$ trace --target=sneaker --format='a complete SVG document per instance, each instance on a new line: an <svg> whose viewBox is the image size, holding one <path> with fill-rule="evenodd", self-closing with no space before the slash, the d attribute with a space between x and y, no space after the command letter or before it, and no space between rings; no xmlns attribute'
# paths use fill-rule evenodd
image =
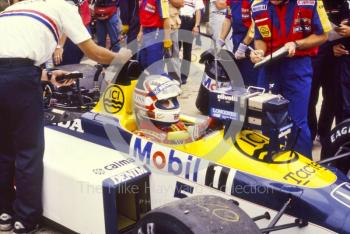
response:
<svg viewBox="0 0 350 234"><path fill-rule="evenodd" d="M11 233L16 234L32 234L36 232L38 228L37 226L34 227L30 229L25 227L21 222L17 221L14 224L13 232Z"/></svg>
<svg viewBox="0 0 350 234"><path fill-rule="evenodd" d="M12 229L13 227L13 221L12 216L6 213L4 213L0 215L0 231L8 231Z"/></svg>

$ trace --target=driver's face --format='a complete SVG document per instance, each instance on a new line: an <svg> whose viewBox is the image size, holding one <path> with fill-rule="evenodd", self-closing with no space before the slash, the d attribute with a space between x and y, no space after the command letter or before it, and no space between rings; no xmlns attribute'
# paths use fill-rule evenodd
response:
<svg viewBox="0 0 350 234"><path fill-rule="evenodd" d="M279 5L285 1L283 0L270 0L270 2L274 5Z"/></svg>

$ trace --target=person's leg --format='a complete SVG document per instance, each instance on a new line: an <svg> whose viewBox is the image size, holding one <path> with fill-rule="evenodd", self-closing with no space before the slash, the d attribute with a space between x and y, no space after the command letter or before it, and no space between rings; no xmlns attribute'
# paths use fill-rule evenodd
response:
<svg viewBox="0 0 350 234"><path fill-rule="evenodd" d="M316 106L318 102L319 98L319 93L321 85L322 78L322 73L323 61L325 60L325 56L323 55L322 48L317 56L318 57L313 58L312 63L314 72L312 80L310 99L308 111L308 122L311 133L312 139L313 140L315 139L318 132L318 124L316 110Z"/></svg>
<svg viewBox="0 0 350 234"><path fill-rule="evenodd" d="M259 75L259 73L257 69L254 69L254 64L249 60L251 59L243 59L241 60L236 60L236 63L241 73L244 83L246 87L251 86L257 86Z"/></svg>
<svg viewBox="0 0 350 234"><path fill-rule="evenodd" d="M0 214L4 213L13 214L12 206L14 199L15 194L14 191L14 179L15 157L11 132L12 121L9 113L8 108L9 103L7 103L8 96L10 95L8 86L8 78L4 71L0 67L0 99L2 100L0 103L0 143L1 141L0 148Z"/></svg>
<svg viewBox="0 0 350 234"><path fill-rule="evenodd" d="M342 113L343 111L342 117L342 121L343 121L350 118L350 60L349 56L344 56L341 58L340 71L341 86L342 92Z"/></svg>
<svg viewBox="0 0 350 234"><path fill-rule="evenodd" d="M96 28L97 44L102 47L106 47L106 39L107 31L106 24L106 20L96 20Z"/></svg>
<svg viewBox="0 0 350 234"><path fill-rule="evenodd" d="M163 33L155 31L150 31L152 32L144 32L143 40L144 48L142 54L142 59L144 59L144 61L142 61L144 69L147 69L150 73L151 74L165 74L164 70L163 51Z"/></svg>
<svg viewBox="0 0 350 234"><path fill-rule="evenodd" d="M26 228L31 229L38 224L42 214L42 187L44 137L42 91L40 80L41 74L41 70L31 66L19 68L13 67L8 74L11 79L8 80L7 93L6 99L1 100L6 104L7 103L6 109L10 119L9 127L12 138L15 157L15 175L16 197L13 204L14 220L22 222ZM6 180L7 187L11 181Z"/></svg>
<svg viewBox="0 0 350 234"><path fill-rule="evenodd" d="M283 64L280 69L280 78L279 80L282 84L282 94L289 102L289 114L291 117L294 124L291 136L289 138L290 147L294 142L297 136L298 137L294 149L298 152L310 158L312 157L312 143L310 130L308 124L307 118L312 76L312 70L311 59L308 57L302 58L286 59L282 62Z"/></svg>
<svg viewBox="0 0 350 234"><path fill-rule="evenodd" d="M107 31L111 41L111 47L112 51L117 52L120 50L119 38L118 23L118 14L116 13L108 20L106 22Z"/></svg>
<svg viewBox="0 0 350 234"><path fill-rule="evenodd" d="M29 77L27 82L19 81L15 88L19 95L16 96L18 105L13 107L12 112L14 114L12 117L15 124L13 131L14 142L16 154L16 166L15 171L16 183L16 199L14 203L15 220L22 222L26 227L31 228L39 223L42 213L42 190L43 168L44 138L43 113L42 90L40 81L41 71L37 69L33 69L25 75Z"/></svg>
<svg viewBox="0 0 350 234"><path fill-rule="evenodd" d="M192 54L192 47L194 36L193 38L192 30L195 24L195 20L193 18L183 17L182 18L182 24L183 24L180 29L185 30L181 35L181 39L180 37L179 40L182 40L183 52L183 60L181 66L181 79L183 83L186 83L190 71L190 67Z"/></svg>
<svg viewBox="0 0 350 234"><path fill-rule="evenodd" d="M181 63L179 57L179 50L178 35L178 31L174 31L171 35L171 38L173 42L172 57L173 58L168 59L167 62L168 73L171 78L180 82L182 81L180 79L181 75L181 70L180 72Z"/></svg>

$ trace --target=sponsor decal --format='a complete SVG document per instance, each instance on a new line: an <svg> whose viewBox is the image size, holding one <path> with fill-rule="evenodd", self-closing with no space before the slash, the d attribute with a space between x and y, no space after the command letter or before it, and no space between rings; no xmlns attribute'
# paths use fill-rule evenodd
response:
<svg viewBox="0 0 350 234"><path fill-rule="evenodd" d="M101 175L105 174L106 171L110 171L129 165L131 163L135 162L135 160L131 158L126 158L128 159L123 159L119 161L116 161L107 165L102 168L93 169L93 173L100 175Z"/></svg>
<svg viewBox="0 0 350 234"><path fill-rule="evenodd" d="M81 133L84 133L84 131L82 127L81 120L82 119L75 119L72 121L68 121L55 124L52 125L58 125L56 126L64 128Z"/></svg>
<svg viewBox="0 0 350 234"><path fill-rule="evenodd" d="M105 166L104 169L107 170L114 170L125 166L133 162L135 162L135 160L131 158L127 158L129 159L125 159L118 161L117 161Z"/></svg>
<svg viewBox="0 0 350 234"><path fill-rule="evenodd" d="M93 169L93 173L97 175L101 175L105 174L105 171L103 169L99 168L97 169Z"/></svg>
<svg viewBox="0 0 350 234"><path fill-rule="evenodd" d="M347 207L350 208L350 183L346 182L344 182L338 186L331 192L331 196L337 201Z"/></svg>
<svg viewBox="0 0 350 234"><path fill-rule="evenodd" d="M131 157L140 162L151 168L156 170L161 171L175 175L187 179L192 180L196 182L198 178L198 172L201 161L201 158L196 158L191 155L186 154L182 152L176 151L172 149L155 144L151 142L135 136L132 140L130 150Z"/></svg>
<svg viewBox="0 0 350 234"><path fill-rule="evenodd" d="M226 95L222 93L218 95L217 94L217 99L219 102L222 101L227 101L236 102L238 101L238 97L236 96L230 95Z"/></svg>
<svg viewBox="0 0 350 234"><path fill-rule="evenodd" d="M145 9L146 11L154 14L156 11L156 7L153 5L149 3L147 3L145 7Z"/></svg>
<svg viewBox="0 0 350 234"><path fill-rule="evenodd" d="M215 108L211 108L210 110L211 114L211 116L221 119L225 119L236 120L238 119L238 114L235 112L224 110L219 109Z"/></svg>
<svg viewBox="0 0 350 234"><path fill-rule="evenodd" d="M316 0L298 0L297 3L297 5L302 6L314 6L316 4Z"/></svg>
<svg viewBox="0 0 350 234"><path fill-rule="evenodd" d="M263 162L273 164L287 164L295 161L299 159L299 154L295 152L292 154L288 154L288 156L272 157L268 155L269 139L263 136L253 132L246 131L241 133L241 134L236 140L234 144L237 149L244 155L252 159Z"/></svg>
<svg viewBox="0 0 350 234"><path fill-rule="evenodd" d="M141 167L138 167L131 169L122 173L115 175L109 178L110 179L114 182L115 185L120 184L127 181L137 177L141 175L147 174L148 172L145 168Z"/></svg>
<svg viewBox="0 0 350 234"><path fill-rule="evenodd" d="M267 10L267 5L256 5L252 7L252 12L255 12Z"/></svg>
<svg viewBox="0 0 350 234"><path fill-rule="evenodd" d="M109 86L104 94L103 98L103 102L104 108L107 113L114 114L118 113L118 112L123 108L125 99L124 94L121 88L117 85L112 85L114 86Z"/></svg>
<svg viewBox="0 0 350 234"><path fill-rule="evenodd" d="M311 26L307 26L301 27L302 26L298 26L293 28L293 33L297 33L301 32L306 31L310 32L311 30Z"/></svg>
<svg viewBox="0 0 350 234"><path fill-rule="evenodd" d="M259 31L264 38L267 38L271 37L271 32L268 25L264 25L262 26L258 26Z"/></svg>
<svg viewBox="0 0 350 234"><path fill-rule="evenodd" d="M340 137L344 135L346 135L350 133L350 126L347 126L343 127L344 128L338 130L334 133L331 136L331 142L333 143Z"/></svg>
<svg viewBox="0 0 350 234"><path fill-rule="evenodd" d="M320 171L328 171L328 169L320 165L315 162L310 162L300 168L299 169L288 172L283 178L285 180L289 182L293 182L299 185L303 185L303 186L307 185L315 174Z"/></svg>
<svg viewBox="0 0 350 234"><path fill-rule="evenodd" d="M219 88L227 88L231 87L231 85L230 81L224 82L215 82L217 81L211 78L207 75L206 75L202 82L202 84L206 89L210 91L214 91L218 89Z"/></svg>

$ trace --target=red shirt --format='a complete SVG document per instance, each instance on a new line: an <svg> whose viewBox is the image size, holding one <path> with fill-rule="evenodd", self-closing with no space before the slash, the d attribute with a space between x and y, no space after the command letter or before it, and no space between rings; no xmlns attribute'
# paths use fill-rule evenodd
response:
<svg viewBox="0 0 350 234"><path fill-rule="evenodd" d="M85 0L80 7L79 10L81 17L85 26L89 25L91 22L91 16L88 0Z"/></svg>
<svg viewBox="0 0 350 234"><path fill-rule="evenodd" d="M152 28L150 27L162 28L163 26L163 19L164 19L169 17L169 4L167 0L142 0L140 7L140 24L145 28Z"/></svg>

